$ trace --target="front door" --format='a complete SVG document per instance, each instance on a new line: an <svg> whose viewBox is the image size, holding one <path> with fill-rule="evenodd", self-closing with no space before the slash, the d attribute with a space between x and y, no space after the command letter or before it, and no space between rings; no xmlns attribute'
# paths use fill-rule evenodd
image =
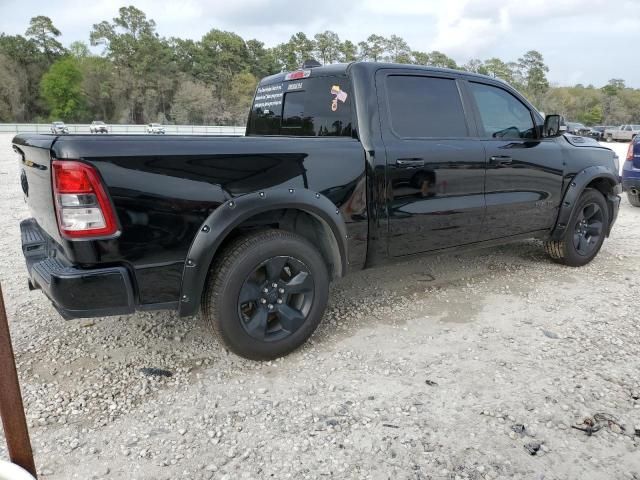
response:
<svg viewBox="0 0 640 480"><path fill-rule="evenodd" d="M534 119L534 112L514 94L498 85L469 81L467 85L475 109L480 140L486 152L487 168L485 183L486 213L480 240L497 239L551 228L555 222L561 200L564 170L561 143L566 141L563 137L541 138Z"/></svg>
<svg viewBox="0 0 640 480"><path fill-rule="evenodd" d="M477 241L484 214L484 186L485 156L481 143L471 135L471 126L467 121L456 75L387 69L378 72L376 79L386 157L387 206L389 219L389 252L393 257L445 248Z"/></svg>

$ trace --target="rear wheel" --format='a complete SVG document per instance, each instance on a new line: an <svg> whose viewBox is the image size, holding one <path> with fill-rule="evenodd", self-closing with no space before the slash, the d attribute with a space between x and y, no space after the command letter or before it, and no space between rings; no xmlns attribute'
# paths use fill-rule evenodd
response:
<svg viewBox="0 0 640 480"><path fill-rule="evenodd" d="M640 207L640 194L634 194L630 192L627 192L627 198L630 204L635 207Z"/></svg>
<svg viewBox="0 0 640 480"><path fill-rule="evenodd" d="M612 136L610 134L606 136L606 141L608 142L612 142L613 140Z"/></svg>
<svg viewBox="0 0 640 480"><path fill-rule="evenodd" d="M231 351L239 355L253 360L267 360L286 355L300 346L310 337L322 319L328 297L329 277L326 265L320 253L304 238L293 233L279 230L264 230L238 239L225 249L212 266L203 300L203 315L217 335Z"/></svg>
<svg viewBox="0 0 640 480"><path fill-rule="evenodd" d="M570 266L582 266L590 262L598 253L604 240L609 218L608 208L603 195L599 191L592 189L586 189L582 194L569 222L563 239L556 241L547 241L544 248L554 261Z"/></svg>

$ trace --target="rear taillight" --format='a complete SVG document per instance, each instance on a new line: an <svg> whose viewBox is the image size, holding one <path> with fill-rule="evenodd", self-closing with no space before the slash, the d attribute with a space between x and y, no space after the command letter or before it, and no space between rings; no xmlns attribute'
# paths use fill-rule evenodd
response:
<svg viewBox="0 0 640 480"><path fill-rule="evenodd" d="M62 236L72 239L109 236L118 232L117 222L111 203L94 168L81 162L53 160L52 165L52 178L56 211L59 229Z"/></svg>
<svg viewBox="0 0 640 480"><path fill-rule="evenodd" d="M634 155L634 143L636 143L632 141L629 145L626 157L626 161L633 161Z"/></svg>

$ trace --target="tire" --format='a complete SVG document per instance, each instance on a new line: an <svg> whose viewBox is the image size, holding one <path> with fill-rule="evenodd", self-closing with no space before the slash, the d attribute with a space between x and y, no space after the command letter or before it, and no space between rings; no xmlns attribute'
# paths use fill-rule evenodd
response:
<svg viewBox="0 0 640 480"><path fill-rule="evenodd" d="M627 192L627 198L630 204L635 207L640 207L640 194L634 194L630 192Z"/></svg>
<svg viewBox="0 0 640 480"><path fill-rule="evenodd" d="M585 265L595 258L603 244L609 222L609 215L607 203L602 193L594 189L585 189L580 198L568 224L564 237L560 240L550 240L545 243L545 250L554 261L568 266L577 267Z"/></svg>
<svg viewBox="0 0 640 480"><path fill-rule="evenodd" d="M296 234L280 230L262 230L237 239L223 250L212 264L203 296L203 316L214 332L231 351L243 357L254 360L270 360L286 355L301 346L312 334L320 323L326 307L329 288L329 275L323 258L316 248L304 238Z"/></svg>
<svg viewBox="0 0 640 480"><path fill-rule="evenodd" d="M610 142L609 143L613 141L613 139L611 135L607 135L606 138L606 142Z"/></svg>

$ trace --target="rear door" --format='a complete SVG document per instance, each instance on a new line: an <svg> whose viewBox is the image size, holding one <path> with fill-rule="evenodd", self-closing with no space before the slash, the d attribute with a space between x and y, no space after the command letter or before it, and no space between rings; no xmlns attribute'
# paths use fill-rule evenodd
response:
<svg viewBox="0 0 640 480"><path fill-rule="evenodd" d="M522 234L551 228L555 221L562 193L563 177L563 162L561 142L565 141L563 137L549 138L540 138L535 119L536 113L511 91L501 85L469 80L466 84L475 111L479 137L486 153L487 167L485 183L486 215L480 240L488 240Z"/></svg>
<svg viewBox="0 0 640 480"><path fill-rule="evenodd" d="M387 205L389 218L389 253L394 257L476 242L484 214L484 187L485 155L480 142L473 138L473 126L468 123L457 77L453 74L395 69L382 69L376 76L382 135L386 150Z"/></svg>

